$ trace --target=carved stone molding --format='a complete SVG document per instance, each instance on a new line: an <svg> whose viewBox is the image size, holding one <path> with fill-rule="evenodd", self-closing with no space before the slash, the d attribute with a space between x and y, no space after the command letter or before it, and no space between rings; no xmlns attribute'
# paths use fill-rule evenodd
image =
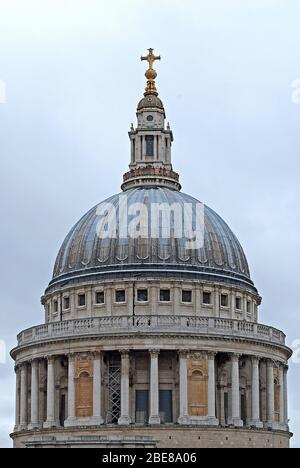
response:
<svg viewBox="0 0 300 468"><path fill-rule="evenodd" d="M193 360L203 360L207 358L207 351L190 351L189 354L189 358Z"/></svg>

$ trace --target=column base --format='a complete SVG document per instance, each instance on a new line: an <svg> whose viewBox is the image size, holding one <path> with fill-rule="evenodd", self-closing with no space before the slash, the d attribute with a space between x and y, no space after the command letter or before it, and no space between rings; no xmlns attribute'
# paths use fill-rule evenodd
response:
<svg viewBox="0 0 300 468"><path fill-rule="evenodd" d="M189 425L206 426L219 426L219 420L213 417L204 417L194 416L190 416L189 419Z"/></svg>
<svg viewBox="0 0 300 468"><path fill-rule="evenodd" d="M90 426L96 426L104 424L104 422L103 418L99 417L89 417L85 418L72 418L65 420L64 425L64 427L71 427Z"/></svg>
<svg viewBox="0 0 300 468"><path fill-rule="evenodd" d="M76 418L69 418L64 421L64 427L72 427L78 425L78 422Z"/></svg>
<svg viewBox="0 0 300 468"><path fill-rule="evenodd" d="M31 430L40 429L40 425L37 421L36 423L30 423L28 426L28 430Z"/></svg>
<svg viewBox="0 0 300 468"><path fill-rule="evenodd" d="M58 425L56 420L48 420L43 423L43 428L47 429L48 428L57 427Z"/></svg>
<svg viewBox="0 0 300 468"><path fill-rule="evenodd" d="M255 427L260 429L264 427L264 425L262 421L258 420L248 420L247 422L247 426Z"/></svg>
<svg viewBox="0 0 300 468"><path fill-rule="evenodd" d="M189 425L190 423L190 417L188 415L184 415L179 417L177 422L179 423L177 424L184 425Z"/></svg>
<svg viewBox="0 0 300 468"><path fill-rule="evenodd" d="M159 425L161 421L160 422L160 417L158 415L154 416L155 415L149 417L149 425Z"/></svg>
<svg viewBox="0 0 300 468"><path fill-rule="evenodd" d="M243 427L244 425L244 423L241 419L237 418L229 418L228 423L230 425L236 427Z"/></svg>
<svg viewBox="0 0 300 468"><path fill-rule="evenodd" d="M273 430L288 431L289 431L289 429L288 425L279 423L280 422L271 421L267 421L264 425L265 429Z"/></svg>
<svg viewBox="0 0 300 468"><path fill-rule="evenodd" d="M17 426L17 431L21 431L29 429L28 428L28 424L19 424L21 425Z"/></svg>
<svg viewBox="0 0 300 468"><path fill-rule="evenodd" d="M91 418L91 425L96 425L94 426L103 425L104 423L104 419L101 417L95 417L97 416Z"/></svg>
<svg viewBox="0 0 300 468"><path fill-rule="evenodd" d="M118 425L130 425L131 423L131 418L128 416L121 416L118 421Z"/></svg>
<svg viewBox="0 0 300 468"><path fill-rule="evenodd" d="M208 419L207 420L209 425L214 426L219 426L219 420L217 418L213 417L208 417Z"/></svg>

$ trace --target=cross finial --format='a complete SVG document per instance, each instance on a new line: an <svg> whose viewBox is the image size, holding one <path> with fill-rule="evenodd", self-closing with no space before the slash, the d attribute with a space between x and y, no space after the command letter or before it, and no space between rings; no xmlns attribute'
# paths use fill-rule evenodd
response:
<svg viewBox="0 0 300 468"><path fill-rule="evenodd" d="M149 69L153 69L153 63L157 60L161 60L161 57L159 56L155 56L153 53L154 49L153 48L149 48L148 50L149 52L147 56L141 56L141 61L145 61L144 60L148 61L149 65Z"/></svg>
<svg viewBox="0 0 300 468"><path fill-rule="evenodd" d="M148 61L149 67L145 74L145 75L147 79L147 85L145 90L145 94L158 94L157 91L155 84L155 79L157 76L157 74L153 67L154 62L157 60L161 60L161 56L155 56L153 52L154 51L153 47L148 49L149 52L147 56L141 56L141 61Z"/></svg>

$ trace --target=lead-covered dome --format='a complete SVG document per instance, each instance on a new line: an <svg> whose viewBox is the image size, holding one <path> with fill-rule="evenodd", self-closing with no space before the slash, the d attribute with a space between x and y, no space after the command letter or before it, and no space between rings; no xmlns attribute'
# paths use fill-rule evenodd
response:
<svg viewBox="0 0 300 468"><path fill-rule="evenodd" d="M177 238L174 233L174 218L171 219L171 229L169 238L165 238L161 231L156 238L144 238L120 237L121 228L119 220L125 196L129 214L134 211L137 203L145 205L150 214L152 205L158 204L165 210L170 210L175 204L183 209L187 206L192 206L192 219L196 214L196 206L201 202L190 196L178 191L160 187L142 187L129 190L122 194L117 194L108 199L104 203L112 207L110 211L115 211L117 224L115 238L102 238L98 236L99 223L100 219L98 205L90 210L70 231L63 243L56 260L52 283L69 279L92 275L143 274L143 272L149 276L154 273L159 273L165 275L183 275L202 276L215 281L235 282L253 287L246 257L238 240L231 230L221 217L208 207L204 206L204 243L202 247L195 249L187 249L184 238ZM129 224L133 217L129 215L127 219Z"/></svg>

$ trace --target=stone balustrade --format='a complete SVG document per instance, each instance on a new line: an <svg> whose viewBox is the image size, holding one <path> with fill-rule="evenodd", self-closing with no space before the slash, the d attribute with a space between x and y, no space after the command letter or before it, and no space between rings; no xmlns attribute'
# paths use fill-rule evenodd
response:
<svg viewBox="0 0 300 468"><path fill-rule="evenodd" d="M54 322L30 328L21 332L18 336L18 346L28 345L32 343L47 341L56 338L64 338L78 336L108 335L113 334L115 335L127 333L135 334L144 333L175 333L192 335L195 334L203 334L211 336L218 335L233 337L240 337L278 344L285 345L285 336L283 332L274 328L252 322L248 322L229 319L188 316L157 316L127 316L99 317L58 322Z"/></svg>

